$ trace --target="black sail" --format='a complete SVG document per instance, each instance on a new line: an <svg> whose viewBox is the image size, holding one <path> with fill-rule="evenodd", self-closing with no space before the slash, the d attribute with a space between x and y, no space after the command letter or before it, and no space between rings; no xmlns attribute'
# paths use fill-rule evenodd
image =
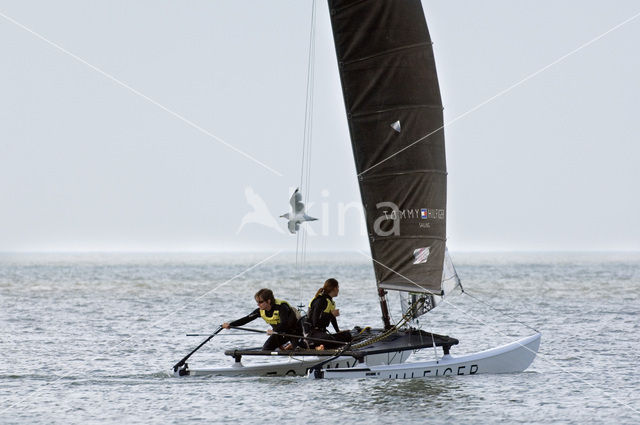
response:
<svg viewBox="0 0 640 425"><path fill-rule="evenodd" d="M446 243L446 165L443 125L443 109L431 40L420 0L328 0L339 69L352 145L366 220L377 283L380 288L440 294Z"/></svg>

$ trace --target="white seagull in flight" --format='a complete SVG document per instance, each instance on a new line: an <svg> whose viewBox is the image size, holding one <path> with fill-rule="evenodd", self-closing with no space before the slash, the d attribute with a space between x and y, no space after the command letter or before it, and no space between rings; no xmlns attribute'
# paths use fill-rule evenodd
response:
<svg viewBox="0 0 640 425"><path fill-rule="evenodd" d="M291 234L295 233L299 230L301 222L310 221L314 221L318 219L309 216L305 214L305 207L302 201L302 197L298 187L292 195L290 199L291 210L292 209L291 213L286 213L280 216L281 217L288 219L288 228Z"/></svg>

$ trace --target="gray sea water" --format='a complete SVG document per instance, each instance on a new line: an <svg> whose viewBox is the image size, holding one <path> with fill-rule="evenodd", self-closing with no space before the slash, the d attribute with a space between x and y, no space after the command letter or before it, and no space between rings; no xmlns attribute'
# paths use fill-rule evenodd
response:
<svg viewBox="0 0 640 425"><path fill-rule="evenodd" d="M427 315L420 323L423 329L453 336L461 340L451 354L470 353L509 342L534 332L519 321L542 332L541 352L527 372L518 374L449 377L421 380L310 380L301 377L271 378L169 377L169 368L204 338L184 336L191 332L210 333L224 320L241 317L256 307L251 295L263 287L271 287L279 298L306 303L326 277L335 277L342 283L338 303L341 327L381 325L371 262L360 254L310 254L305 267L296 269L294 257L283 253L252 267L273 254L1 254L0 264L0 424L65 423L272 423L599 423L640 424L640 254L459 254L451 253L466 291L484 302L460 294ZM226 331L202 348L189 362L192 368L232 364L221 352L226 348L261 345L264 336ZM412 359L433 359L432 349L415 353ZM390 295L394 318L399 318L399 300ZM267 329L258 320L250 326Z"/></svg>

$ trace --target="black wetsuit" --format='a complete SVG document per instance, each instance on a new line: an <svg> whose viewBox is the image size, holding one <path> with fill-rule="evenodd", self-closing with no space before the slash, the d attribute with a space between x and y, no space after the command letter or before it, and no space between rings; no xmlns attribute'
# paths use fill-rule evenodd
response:
<svg viewBox="0 0 640 425"><path fill-rule="evenodd" d="M280 319L280 323L276 325L272 325L274 332L299 335L300 333L296 326L297 322L296 316L288 304L284 302L280 304L274 304L271 310L267 311L265 309L265 314L268 318L272 317L276 309L279 313ZM265 342L262 349L268 351L274 350L287 342L291 342L295 344L296 338L291 338L278 335L271 335ZM260 310L258 307L248 315L244 317L229 323L230 326L241 326L261 317Z"/></svg>
<svg viewBox="0 0 640 425"><path fill-rule="evenodd" d="M351 335L349 331L341 332L338 326L336 317L330 312L325 311L332 299L329 295L323 293L312 300L309 310L307 320L311 328L309 336L312 338L316 338L346 342L351 341ZM312 341L315 346L323 345L327 348L336 348L342 346L342 344L335 344L318 341ZM329 334L327 329L330 323L336 332L336 334Z"/></svg>

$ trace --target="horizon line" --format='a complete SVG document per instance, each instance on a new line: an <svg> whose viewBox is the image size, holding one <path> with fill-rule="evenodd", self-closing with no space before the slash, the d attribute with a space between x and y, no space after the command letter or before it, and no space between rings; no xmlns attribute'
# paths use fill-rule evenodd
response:
<svg viewBox="0 0 640 425"><path fill-rule="evenodd" d="M270 252L270 250L209 250L205 249L193 250L188 249L178 250L123 250L101 249L87 249L85 250L16 250L12 251L4 250L0 250L0 255L15 254L261 254ZM600 253L640 253L640 249L530 249L471 249L449 250L452 252L464 254L479 253L550 253L591 253L595 254ZM309 253L334 253L338 254L345 253L358 253L360 250L320 250L306 251ZM296 250L281 250L281 254L295 254Z"/></svg>

